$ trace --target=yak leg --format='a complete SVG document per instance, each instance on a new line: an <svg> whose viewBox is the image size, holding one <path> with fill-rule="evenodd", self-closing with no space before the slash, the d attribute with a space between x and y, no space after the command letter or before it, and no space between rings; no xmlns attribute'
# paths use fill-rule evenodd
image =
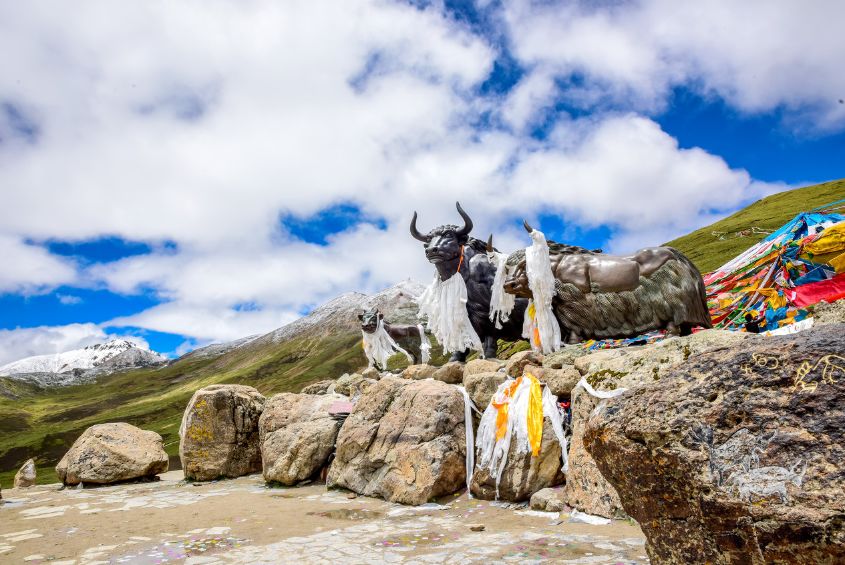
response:
<svg viewBox="0 0 845 565"><path fill-rule="evenodd" d="M583 340L579 334L574 330L572 330L569 334L567 341L568 344L572 345L580 343Z"/></svg>
<svg viewBox="0 0 845 565"><path fill-rule="evenodd" d="M688 336L692 334L692 329L693 325L685 322L680 324L680 335L681 337Z"/></svg>
<svg viewBox="0 0 845 565"><path fill-rule="evenodd" d="M469 349L459 352L455 352L450 356L449 362L458 362L465 363L467 355L469 354Z"/></svg>
<svg viewBox="0 0 845 565"><path fill-rule="evenodd" d="M484 357L487 359L495 359L497 354L497 341L495 337L491 336L484 337L484 348L483 346Z"/></svg>
<svg viewBox="0 0 845 565"><path fill-rule="evenodd" d="M666 326L666 331L668 335L676 336L681 335L682 330L673 322L669 322Z"/></svg>

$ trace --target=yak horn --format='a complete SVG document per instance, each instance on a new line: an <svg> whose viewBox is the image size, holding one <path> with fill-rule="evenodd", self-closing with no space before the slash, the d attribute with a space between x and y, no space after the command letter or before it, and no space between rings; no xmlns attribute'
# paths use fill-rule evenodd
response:
<svg viewBox="0 0 845 565"><path fill-rule="evenodd" d="M493 252L495 250L493 246L493 237L492 233L491 233L488 239L486 247L486 251L489 253Z"/></svg>
<svg viewBox="0 0 845 565"><path fill-rule="evenodd" d="M523 223L523 225L526 230L529 234L533 232L534 231L532 227L528 224L526 220L524 220Z"/></svg>
<svg viewBox="0 0 845 565"><path fill-rule="evenodd" d="M419 232L416 226L417 216L417 212L415 211L412 218L410 225L410 232L413 237L418 240L424 242L428 242L428 237L424 235Z"/></svg>
<svg viewBox="0 0 845 565"><path fill-rule="evenodd" d="M456 202L457 211L463 219L465 224L463 228L458 230L457 233L458 236L468 236L473 227L473 223L471 219L467 213L463 210L459 202Z"/></svg>

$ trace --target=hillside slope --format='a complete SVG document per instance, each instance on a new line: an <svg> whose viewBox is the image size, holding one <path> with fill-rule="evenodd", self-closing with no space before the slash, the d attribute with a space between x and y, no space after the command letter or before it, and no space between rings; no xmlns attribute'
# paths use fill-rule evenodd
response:
<svg viewBox="0 0 845 565"><path fill-rule="evenodd" d="M845 198L845 179L825 183L782 192L766 197L735 213L715 223L664 244L677 248L687 255L703 273L712 271L766 237L767 233L776 230L799 213Z"/></svg>
<svg viewBox="0 0 845 565"><path fill-rule="evenodd" d="M366 305L376 305L393 321L409 323L415 319L417 310L413 299L423 288L417 283L406 281L372 296L356 293L345 294L313 310L309 315L264 336L198 350L164 366L121 372L99 378L96 382L60 388L44 388L35 383L0 377L0 485L9 487L15 471L29 457L36 458L40 482L55 482L53 467L77 437L90 425L109 421L124 421L162 434L172 464L177 463L179 422L190 397L197 388L217 383L235 383L253 386L266 395L287 391L297 392L307 384L363 368L367 363L361 349L357 312ZM445 361L438 347L432 350L434 362ZM397 366L408 363L397 355Z"/></svg>

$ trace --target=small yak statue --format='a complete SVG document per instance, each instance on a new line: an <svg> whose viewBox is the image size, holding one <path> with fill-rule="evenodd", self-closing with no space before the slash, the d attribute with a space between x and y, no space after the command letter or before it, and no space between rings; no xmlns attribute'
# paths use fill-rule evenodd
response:
<svg viewBox="0 0 845 565"><path fill-rule="evenodd" d="M387 359L397 353L404 353L411 364L428 363L430 345L423 331L422 326L391 324L384 320L383 314L376 308L371 308L358 315L361 325L365 354L368 358L369 366L375 366L381 370L387 370Z"/></svg>

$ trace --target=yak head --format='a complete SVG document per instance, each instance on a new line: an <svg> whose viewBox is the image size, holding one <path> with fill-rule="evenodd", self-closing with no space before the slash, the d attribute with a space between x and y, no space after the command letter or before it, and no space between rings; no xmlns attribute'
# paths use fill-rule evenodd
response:
<svg viewBox="0 0 845 565"><path fill-rule="evenodd" d="M533 294L529 286L526 267L525 250L521 249L512 253L507 257L506 264L506 277L503 285L505 292L520 298L533 298Z"/></svg>
<svg viewBox="0 0 845 565"><path fill-rule="evenodd" d="M364 332L372 334L376 331L379 321L383 319L383 314L376 308L371 308L358 315L358 317L361 322L361 327Z"/></svg>
<svg viewBox="0 0 845 565"><path fill-rule="evenodd" d="M410 226L411 235L416 239L424 243L426 258L439 269L449 267L456 269L460 259L462 247L469 241L469 234L473 226L472 220L461 207L459 203L456 203L457 210L465 222L463 227L452 225L442 225L425 234L419 232L416 226L417 212L414 213ZM456 272L452 270L448 277Z"/></svg>

